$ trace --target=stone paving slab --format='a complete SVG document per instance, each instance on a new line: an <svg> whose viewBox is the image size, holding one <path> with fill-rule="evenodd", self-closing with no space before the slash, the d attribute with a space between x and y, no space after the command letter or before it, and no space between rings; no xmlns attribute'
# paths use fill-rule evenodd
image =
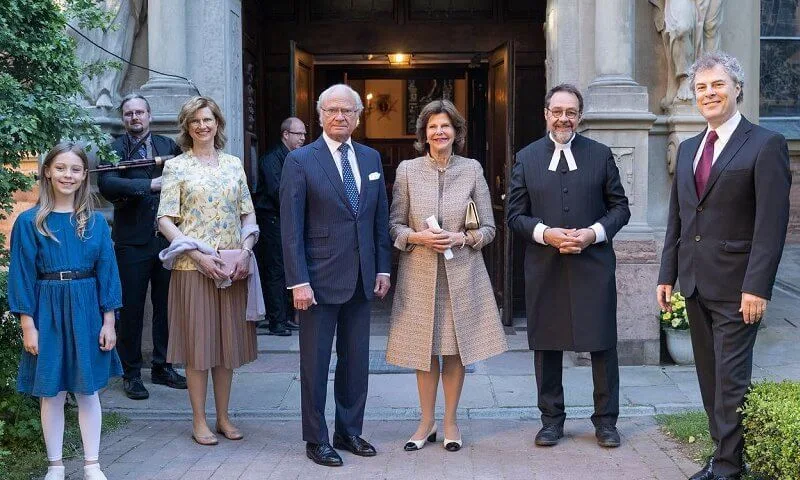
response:
<svg viewBox="0 0 800 480"><path fill-rule="evenodd" d="M300 423L296 421L240 421L238 425L246 435L245 440L233 442L222 439L217 447L198 446L190 438L190 423L186 421L135 421L119 431L103 438L100 459L108 479L168 480L173 479L340 479L481 479L569 479L590 478L594 480L643 479L670 480L684 479L699 468L680 453L675 444L661 433L652 418L640 417L621 420L618 426L624 443L617 449L604 449L596 445L593 428L588 420L567 420L565 437L557 446L550 448L534 447L533 439L540 426L539 421L503 420L463 420L459 423L465 444L460 453L445 452L440 443L430 444L418 452L404 452L402 446L416 426L416 421L366 421L363 436L375 445L379 453L375 458L363 458L342 451L345 466L338 468L319 467L306 458L300 432ZM82 479L81 461L67 461L68 479Z"/></svg>

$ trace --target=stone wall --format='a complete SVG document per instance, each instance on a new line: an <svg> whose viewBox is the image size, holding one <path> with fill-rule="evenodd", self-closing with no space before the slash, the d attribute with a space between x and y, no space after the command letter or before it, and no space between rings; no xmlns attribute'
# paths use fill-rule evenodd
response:
<svg viewBox="0 0 800 480"><path fill-rule="evenodd" d="M792 186L790 196L790 217L789 226L787 234L787 243L800 243L800 141L789 141L792 177Z"/></svg>

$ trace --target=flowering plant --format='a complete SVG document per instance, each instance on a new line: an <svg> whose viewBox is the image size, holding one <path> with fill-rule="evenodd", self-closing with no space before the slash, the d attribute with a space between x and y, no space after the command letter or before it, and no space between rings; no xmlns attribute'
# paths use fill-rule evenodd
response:
<svg viewBox="0 0 800 480"><path fill-rule="evenodd" d="M670 312L662 310L660 313L659 318L662 327L667 329L684 330L689 329L689 321L685 306L685 299L681 293L677 291L672 294L670 299L670 303L672 311Z"/></svg>

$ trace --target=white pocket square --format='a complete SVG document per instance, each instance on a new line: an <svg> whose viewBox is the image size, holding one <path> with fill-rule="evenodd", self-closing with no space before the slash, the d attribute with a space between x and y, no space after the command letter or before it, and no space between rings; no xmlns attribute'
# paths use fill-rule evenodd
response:
<svg viewBox="0 0 800 480"><path fill-rule="evenodd" d="M370 181L374 181L380 179L381 175L379 172L373 172L369 174L368 178Z"/></svg>

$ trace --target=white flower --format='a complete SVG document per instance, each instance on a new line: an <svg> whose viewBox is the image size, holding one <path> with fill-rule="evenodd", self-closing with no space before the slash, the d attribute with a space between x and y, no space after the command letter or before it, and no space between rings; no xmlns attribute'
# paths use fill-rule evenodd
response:
<svg viewBox="0 0 800 480"><path fill-rule="evenodd" d="M678 328L681 324L681 318L679 317L677 317L672 320L671 324L673 328Z"/></svg>

